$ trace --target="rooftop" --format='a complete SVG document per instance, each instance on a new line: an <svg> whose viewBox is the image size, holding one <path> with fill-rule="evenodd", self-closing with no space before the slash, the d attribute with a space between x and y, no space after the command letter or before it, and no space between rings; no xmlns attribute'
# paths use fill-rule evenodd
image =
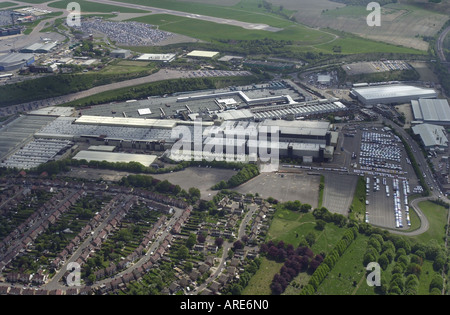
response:
<svg viewBox="0 0 450 315"><path fill-rule="evenodd" d="M358 87L353 89L357 94L367 100L385 99L389 98L410 97L414 100L414 96L419 96L416 98L425 97L437 97L436 91L432 89L428 89L414 86L398 84L393 84L391 85L382 85L372 86Z"/></svg>
<svg viewBox="0 0 450 315"><path fill-rule="evenodd" d="M427 122L432 122L450 124L450 107L448 101L445 99L421 99L417 100L412 100L411 104L415 120Z"/></svg>
<svg viewBox="0 0 450 315"><path fill-rule="evenodd" d="M197 57L212 58L219 54L219 52L213 51L208 51L194 50L187 54L188 57Z"/></svg>
<svg viewBox="0 0 450 315"><path fill-rule="evenodd" d="M445 131L444 127L436 125L424 123L425 124L420 124L412 127L413 132L421 137L425 147L446 147L448 144L448 140Z"/></svg>

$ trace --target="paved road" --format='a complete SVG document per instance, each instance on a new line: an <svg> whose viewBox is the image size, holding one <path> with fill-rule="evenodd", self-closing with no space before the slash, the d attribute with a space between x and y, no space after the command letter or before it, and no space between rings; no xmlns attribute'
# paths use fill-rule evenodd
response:
<svg viewBox="0 0 450 315"><path fill-rule="evenodd" d="M130 87L153 82L171 79L188 78L192 77L195 71L172 70L168 69L162 69L155 73L147 76L146 76L129 80L103 85L92 88L87 90L69 94L63 96L19 104L1 108L0 112L6 113L9 111L8 115L23 111L29 111L28 107L31 103L33 106L33 110L46 107L64 104L73 101L97 94L121 88ZM247 73L245 72L231 72L237 75ZM216 75L211 75L208 77L213 77Z"/></svg>
<svg viewBox="0 0 450 315"><path fill-rule="evenodd" d="M447 61L446 58L444 51L443 43L446 37L450 32L450 26L448 26L440 35L437 41L436 42L436 51L438 56L441 61L441 62L445 63Z"/></svg>

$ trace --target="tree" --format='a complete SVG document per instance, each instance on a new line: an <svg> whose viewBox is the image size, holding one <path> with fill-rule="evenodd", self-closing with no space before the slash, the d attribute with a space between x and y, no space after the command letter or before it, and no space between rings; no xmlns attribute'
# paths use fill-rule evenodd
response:
<svg viewBox="0 0 450 315"><path fill-rule="evenodd" d="M243 245L242 241L238 240L233 243L233 248L235 251L243 248L244 247L244 243Z"/></svg>
<svg viewBox="0 0 450 315"><path fill-rule="evenodd" d="M200 199L201 195L201 193L199 189L194 187L190 187L192 188L189 188L188 192L192 200L193 199Z"/></svg>
<svg viewBox="0 0 450 315"><path fill-rule="evenodd" d="M182 245L181 245L178 250L177 253L177 258L181 260L183 260L187 258L189 254L189 250L186 246Z"/></svg>
<svg viewBox="0 0 450 315"><path fill-rule="evenodd" d="M187 240L186 241L186 247L190 249L196 244L196 239L197 239L195 234L190 234Z"/></svg>
<svg viewBox="0 0 450 315"><path fill-rule="evenodd" d="M224 242L223 238L219 237L218 236L215 240L215 245L219 247L220 247L222 246Z"/></svg>
<svg viewBox="0 0 450 315"><path fill-rule="evenodd" d="M383 254L379 257L378 262L380 266L383 270L387 270L385 269L387 268L389 264L389 260L387 256L384 254Z"/></svg>
<svg viewBox="0 0 450 315"><path fill-rule="evenodd" d="M309 245L310 246L311 246L315 243L316 237L316 236L313 232L309 232L305 237L305 239Z"/></svg>
<svg viewBox="0 0 450 315"><path fill-rule="evenodd" d="M326 222L322 220L318 219L320 220L316 220L316 229L321 231L324 230L325 226L326 226Z"/></svg>
<svg viewBox="0 0 450 315"><path fill-rule="evenodd" d="M309 204L302 204L300 208L300 211L305 213L309 212L312 208L313 207Z"/></svg>
<svg viewBox="0 0 450 315"><path fill-rule="evenodd" d="M441 276L437 274L435 274L432 279L429 288L430 292L434 289L439 289L437 290L442 291L443 287L443 280Z"/></svg>

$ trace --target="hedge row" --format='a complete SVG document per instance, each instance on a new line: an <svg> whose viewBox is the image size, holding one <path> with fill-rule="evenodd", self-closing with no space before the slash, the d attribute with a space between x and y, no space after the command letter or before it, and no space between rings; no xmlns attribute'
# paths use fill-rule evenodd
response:
<svg viewBox="0 0 450 315"><path fill-rule="evenodd" d="M320 285L335 265L338 260L343 254L357 236L358 232L356 226L351 228L347 229L340 241L336 244L332 251L326 256L323 262L316 270L311 277L307 285L303 289L300 293L302 295L311 295L315 293Z"/></svg>

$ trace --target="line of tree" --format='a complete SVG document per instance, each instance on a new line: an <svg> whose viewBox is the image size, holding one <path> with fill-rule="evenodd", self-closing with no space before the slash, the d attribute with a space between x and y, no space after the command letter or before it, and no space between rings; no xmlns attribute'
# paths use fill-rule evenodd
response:
<svg viewBox="0 0 450 315"><path fill-rule="evenodd" d="M340 227L344 227L348 222L347 218L343 215L336 213L331 213L327 208L323 207L319 208L314 209L312 213L316 219L317 220L322 220L326 222L331 222L335 224Z"/></svg>
<svg viewBox="0 0 450 315"><path fill-rule="evenodd" d="M219 190L233 188L238 186L259 175L259 170L257 165L253 164L245 164L238 172L238 173L234 175L227 181L222 180L222 181L213 186L211 189L215 190Z"/></svg>
<svg viewBox="0 0 450 315"><path fill-rule="evenodd" d="M26 80L18 83L5 85L0 87L0 107L13 105L26 102L31 102L56 97L89 89L98 86L132 79L144 76L150 74L148 70L136 73L108 74L93 73L91 74L58 74L30 80Z"/></svg>
<svg viewBox="0 0 450 315"><path fill-rule="evenodd" d="M312 275L308 283L302 290L300 293L302 295L310 295L315 293L320 285L335 265L336 263L353 241L358 235L358 231L356 226L348 228L339 242L335 246L331 252L325 257L322 264L320 264Z"/></svg>

